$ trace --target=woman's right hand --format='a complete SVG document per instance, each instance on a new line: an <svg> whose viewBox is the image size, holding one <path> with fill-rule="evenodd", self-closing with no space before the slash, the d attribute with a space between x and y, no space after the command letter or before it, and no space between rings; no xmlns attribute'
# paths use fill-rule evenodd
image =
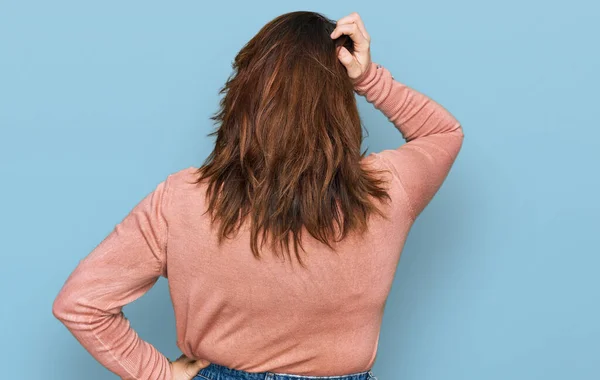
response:
<svg viewBox="0 0 600 380"><path fill-rule="evenodd" d="M188 358L185 354L182 354L177 360L173 362L168 362L171 367L171 374L172 372L171 380L193 380L196 376L199 371L204 368L211 364L209 361L202 359L196 360Z"/></svg>
<svg viewBox="0 0 600 380"><path fill-rule="evenodd" d="M330 36L333 40L344 34L350 36L353 42L354 50L354 54L350 53L347 49L342 46L338 47L338 58L346 68L350 78L355 81L366 71L371 63L370 48L370 38L358 13L354 12L336 21L336 26Z"/></svg>

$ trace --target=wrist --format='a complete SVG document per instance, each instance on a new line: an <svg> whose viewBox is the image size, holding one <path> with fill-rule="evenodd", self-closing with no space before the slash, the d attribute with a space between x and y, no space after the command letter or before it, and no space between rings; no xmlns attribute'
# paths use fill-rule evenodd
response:
<svg viewBox="0 0 600 380"><path fill-rule="evenodd" d="M360 87L369 82L374 76L378 67L380 67L381 66L372 61L370 61L365 70L356 78L352 79L352 82L355 88Z"/></svg>

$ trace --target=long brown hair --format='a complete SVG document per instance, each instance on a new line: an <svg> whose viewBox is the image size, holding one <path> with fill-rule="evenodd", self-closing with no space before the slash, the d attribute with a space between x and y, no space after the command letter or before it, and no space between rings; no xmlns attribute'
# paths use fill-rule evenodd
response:
<svg viewBox="0 0 600 380"><path fill-rule="evenodd" d="M259 260L258 235L262 228L262 246L269 230L273 237L271 243L276 256L281 256L275 247L278 242L290 256L289 233L293 235L295 256L304 267L298 251L302 226L314 237L331 248L330 237L336 234L336 225L342 230L341 240L352 230L366 231L368 216L373 212L386 217L367 196L391 200L380 178L359 164L367 151L361 153L362 125L354 94L354 86L343 65L336 56L336 47L342 45L353 52L351 39L345 34L333 41L330 36L336 22L316 12L296 11L278 16L262 28L240 51L232 64L234 71L218 94L224 94L218 111L211 118L219 127L207 136L217 136L214 150L196 172L198 176L194 183L209 179L207 194L212 221L221 220L218 242L239 229L249 213L251 220L251 251Z"/></svg>

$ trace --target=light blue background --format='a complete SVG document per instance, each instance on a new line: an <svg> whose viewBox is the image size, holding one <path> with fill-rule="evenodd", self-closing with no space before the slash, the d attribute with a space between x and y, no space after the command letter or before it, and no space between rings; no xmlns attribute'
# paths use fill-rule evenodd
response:
<svg viewBox="0 0 600 380"><path fill-rule="evenodd" d="M466 134L462 151L442 189L415 224L408 239L387 305L374 372L381 380L549 379L600 379L600 310L599 187L600 183L599 52L598 2L590 1L386 1L207 2L101 1L0 1L0 165L2 206L1 349L3 379L113 379L113 375L96 362L52 315L51 304L69 273L154 186L170 173L202 162L212 148L210 115L218 108L218 91L228 77L235 54L268 20L291 10L315 10L337 19L355 10L361 14L372 37L372 57L401 80L440 102L462 122ZM136 330L172 359L179 355L166 280L162 280L146 295L124 309ZM384 116L359 97L361 115L370 134L363 147L376 151L401 145L401 137Z"/></svg>

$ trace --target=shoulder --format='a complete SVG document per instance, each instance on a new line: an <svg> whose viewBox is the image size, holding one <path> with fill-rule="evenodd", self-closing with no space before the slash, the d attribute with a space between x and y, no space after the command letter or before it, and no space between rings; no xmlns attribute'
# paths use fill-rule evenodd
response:
<svg viewBox="0 0 600 380"><path fill-rule="evenodd" d="M189 203L188 201L196 202L199 198L198 196L202 185L198 183L197 179L199 178L198 168L194 166L190 166L173 172L167 176L165 181L169 200L169 205L172 207L177 207L177 205L182 205Z"/></svg>
<svg viewBox="0 0 600 380"><path fill-rule="evenodd" d="M197 173L199 168L192 166L186 168L175 171L168 175L166 180L169 187L179 187L188 185L192 185L198 177Z"/></svg>

